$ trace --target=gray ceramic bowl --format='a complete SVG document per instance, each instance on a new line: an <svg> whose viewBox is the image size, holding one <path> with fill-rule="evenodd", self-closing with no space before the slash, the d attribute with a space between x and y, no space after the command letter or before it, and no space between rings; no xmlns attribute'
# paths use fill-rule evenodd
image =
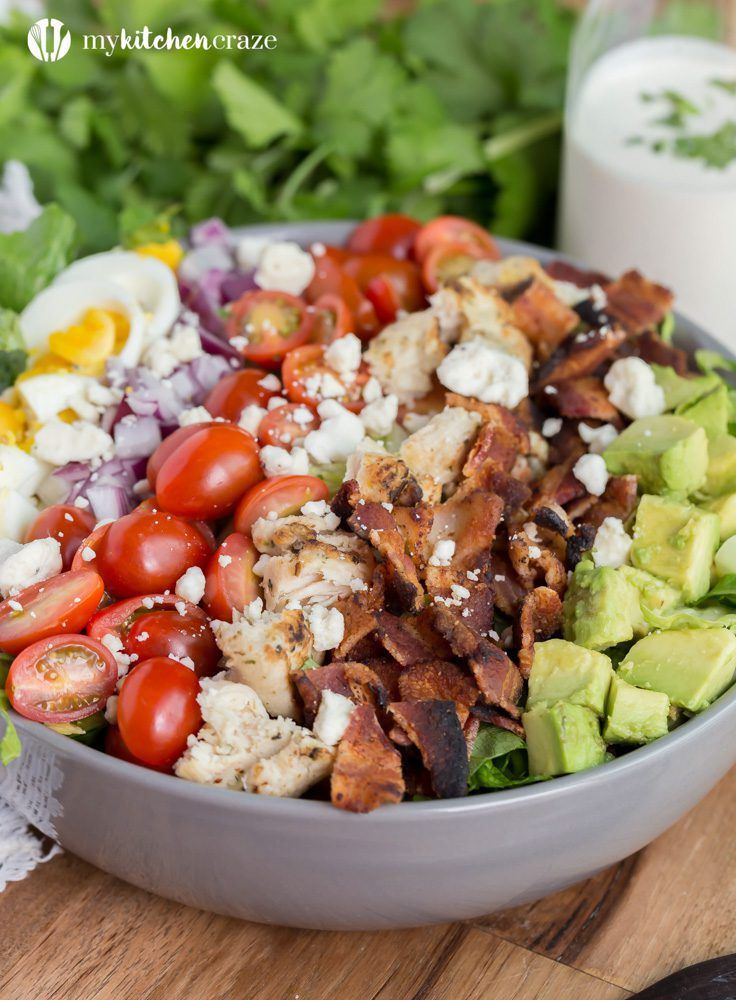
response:
<svg viewBox="0 0 736 1000"><path fill-rule="evenodd" d="M257 921L312 928L381 929L471 918L543 896L587 877L642 848L692 808L736 762L736 687L700 716L654 744L591 771L534 786L462 800L403 804L360 816L344 813L323 802L274 799L196 785L122 762L14 716L24 749L21 758L0 771L0 793L41 829L58 839L66 849L108 872L148 891L203 909ZM348 229L346 223L253 228L301 240L341 241ZM690 322L679 321L679 342L687 348L719 346ZM503 250L549 257L550 253L508 242Z"/></svg>

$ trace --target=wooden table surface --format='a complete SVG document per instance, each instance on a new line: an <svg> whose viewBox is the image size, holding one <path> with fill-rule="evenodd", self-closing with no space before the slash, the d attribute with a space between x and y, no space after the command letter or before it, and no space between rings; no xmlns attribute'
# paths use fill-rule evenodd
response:
<svg viewBox="0 0 736 1000"><path fill-rule="evenodd" d="M286 1000L405 1000L422 998L519 1000L611 1000L628 996L683 966L736 951L736 769L697 808L647 849L594 879L538 903L466 923L383 933L334 933L267 927L215 916L162 900L124 884L67 854L54 859L0 895L0 997L5 1000L126 998ZM628 803L621 801L623 823Z"/></svg>

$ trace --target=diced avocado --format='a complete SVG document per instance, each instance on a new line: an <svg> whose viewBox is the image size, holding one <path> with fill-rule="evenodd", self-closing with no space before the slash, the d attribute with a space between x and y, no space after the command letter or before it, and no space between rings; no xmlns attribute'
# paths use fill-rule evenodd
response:
<svg viewBox="0 0 736 1000"><path fill-rule="evenodd" d="M719 578L731 574L736 574L736 535L725 541L720 547L716 553L714 559L714 569L715 575Z"/></svg>
<svg viewBox="0 0 736 1000"><path fill-rule="evenodd" d="M583 560L578 565L568 586L563 605L563 635L565 639L592 650L602 650L619 643L631 640L635 634L633 624L641 618L638 591L612 567L595 567L590 560Z"/></svg>
<svg viewBox="0 0 736 1000"><path fill-rule="evenodd" d="M709 590L712 560L719 542L720 528L717 515L701 510L693 505L662 497L646 495L640 499L633 534L634 540L631 552L632 563L637 567L658 576L682 591L685 602L695 602Z"/></svg>
<svg viewBox="0 0 736 1000"><path fill-rule="evenodd" d="M619 669L619 675L631 685L665 693L672 703L691 712L697 712L705 708L731 684L736 666L736 638L728 629L717 627L708 629L693 629L671 630L654 633L638 641L631 649Z"/></svg>
<svg viewBox="0 0 736 1000"><path fill-rule="evenodd" d="M610 688L606 706L606 718L603 731L603 739L607 744L618 743L644 744L667 734L669 717L670 703L666 694L639 688L629 684L618 676L614 676Z"/></svg>
<svg viewBox="0 0 736 1000"><path fill-rule="evenodd" d="M707 437L712 440L728 433L728 424L731 414L731 405L728 388L724 383L714 390L695 402L683 407L678 408L677 413L701 427L706 431Z"/></svg>
<svg viewBox="0 0 736 1000"><path fill-rule="evenodd" d="M655 375L656 382L661 386L665 395L665 410L674 410L681 406L693 403L720 385L721 381L718 376L714 374L691 377L685 377L678 375L672 367L652 364L651 367Z"/></svg>
<svg viewBox="0 0 736 1000"><path fill-rule="evenodd" d="M559 702L551 706L538 705L525 713L522 718L526 736L530 774L536 776L551 776L579 771L598 765L604 761L606 752L604 743L601 737L598 718L593 711L582 706Z"/></svg>
<svg viewBox="0 0 736 1000"><path fill-rule="evenodd" d="M722 542L736 533L736 493L731 493L706 502L702 504L703 509L716 514L719 518L720 524L720 541Z"/></svg>
<svg viewBox="0 0 736 1000"><path fill-rule="evenodd" d="M657 612L665 611L682 604L682 597L681 592L648 572L631 566L622 566L617 571L630 583L635 586L639 594L640 609L644 608ZM648 634L651 629L644 616L642 610L638 620L634 622L634 636L639 637Z"/></svg>
<svg viewBox="0 0 736 1000"><path fill-rule="evenodd" d="M588 708L600 715L604 712L606 699L613 672L611 661L605 654L590 650L561 639L551 640L535 643L533 665L529 679L528 708L541 704L548 705L563 701Z"/></svg>
<svg viewBox="0 0 736 1000"><path fill-rule="evenodd" d="M636 420L611 443L604 453L607 468L612 475L633 474L638 475L640 488L646 492L657 493L673 492L688 495L701 487L705 481L708 458L707 436L703 428L680 416L663 415Z"/></svg>
<svg viewBox="0 0 736 1000"><path fill-rule="evenodd" d="M703 489L708 496L715 497L736 491L736 437L727 434L719 437L710 442L707 471Z"/></svg>

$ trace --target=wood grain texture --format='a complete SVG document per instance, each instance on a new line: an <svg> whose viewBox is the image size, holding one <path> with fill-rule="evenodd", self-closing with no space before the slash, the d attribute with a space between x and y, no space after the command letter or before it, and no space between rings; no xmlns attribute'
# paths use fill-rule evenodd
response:
<svg viewBox="0 0 736 1000"><path fill-rule="evenodd" d="M200 912L149 895L115 880L67 854L41 866L25 882L13 884L0 896L3 962L0 968L1 1000L99 1000L122 997L134 1000L252 1000L371 1000L469 1000L491 996L496 1000L612 1000L628 996L686 965L736 952L736 769L699 807L645 851L589 881L540 902L470 923L384 933L327 933L260 926ZM624 801L620 821L627 821Z"/></svg>

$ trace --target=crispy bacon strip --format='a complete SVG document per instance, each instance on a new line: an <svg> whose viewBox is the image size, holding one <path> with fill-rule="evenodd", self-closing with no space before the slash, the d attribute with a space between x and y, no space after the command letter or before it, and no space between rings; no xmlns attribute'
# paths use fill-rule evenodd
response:
<svg viewBox="0 0 736 1000"><path fill-rule="evenodd" d="M669 345L663 341L660 335L653 330L647 330L637 338L634 346L637 355L647 362L674 368L677 374L684 376L688 371L688 359L687 354L684 350Z"/></svg>
<svg viewBox="0 0 736 1000"><path fill-rule="evenodd" d="M400 700L409 702L431 700L449 700L467 709L476 703L479 697L479 692L474 682L458 665L448 661L435 660L416 664L404 670L399 679Z"/></svg>
<svg viewBox="0 0 736 1000"><path fill-rule="evenodd" d="M569 338L539 371L534 391L538 392L548 385L569 379L592 374L605 361L614 355L625 340L627 335L625 330L619 327L614 328L604 327L603 328Z"/></svg>
<svg viewBox="0 0 736 1000"><path fill-rule="evenodd" d="M478 723L483 722L493 725L511 732L524 739L525 734L523 726L520 722L507 716L488 706L482 705L476 705L471 710L471 718L477 719Z"/></svg>
<svg viewBox="0 0 736 1000"><path fill-rule="evenodd" d="M303 702L305 720L310 726L317 712L323 690L329 690L349 698L353 695L347 680L342 664L333 663L329 665L306 670L301 669L291 672L291 678Z"/></svg>
<svg viewBox="0 0 736 1000"><path fill-rule="evenodd" d="M434 508L421 502L413 507L395 507L392 513L398 529L402 536L406 552L417 566L423 566L432 554L431 536L434 518Z"/></svg>
<svg viewBox="0 0 736 1000"><path fill-rule="evenodd" d="M426 644L416 631L412 629L408 622L388 612L383 611L378 613L376 617L377 625L377 635L381 643L390 656L403 666L409 666L413 664L433 659L435 654L431 647Z"/></svg>
<svg viewBox="0 0 736 1000"><path fill-rule="evenodd" d="M334 658L340 660L346 659L350 653L354 651L358 644L376 629L376 615L369 605L370 599L363 591L349 596L337 601L336 606L343 616L344 622L344 637L335 651Z"/></svg>
<svg viewBox="0 0 736 1000"><path fill-rule="evenodd" d="M361 499L359 483L354 479L344 481L331 501L331 508L334 513L343 520L347 520L350 516Z"/></svg>
<svg viewBox="0 0 736 1000"><path fill-rule="evenodd" d="M493 555L493 588L496 607L505 614L510 616L515 617L521 602L526 592L516 576L514 571L504 554L497 551Z"/></svg>
<svg viewBox="0 0 736 1000"><path fill-rule="evenodd" d="M603 494L584 516L584 523L590 525L596 529L602 524L606 517L615 517L625 521L629 518L635 509L637 498L637 477L633 475L624 475L610 478Z"/></svg>
<svg viewBox="0 0 736 1000"><path fill-rule="evenodd" d="M401 802L405 789L400 755L386 737L377 720L374 709L369 704L362 704L354 710L344 735L338 746L331 781L331 802L337 807L357 813L367 813L381 805Z"/></svg>
<svg viewBox="0 0 736 1000"><path fill-rule="evenodd" d="M537 356L543 360L549 358L552 353L579 324L579 317L574 311L557 298L553 289L541 281L535 279L513 301L512 308L515 325L525 334L535 347Z"/></svg>
<svg viewBox="0 0 736 1000"><path fill-rule="evenodd" d="M549 276L555 280L572 284L580 288L588 288L597 284L602 286L609 283L610 279L604 274L600 272L581 269L563 260L555 260L546 265L544 269Z"/></svg>
<svg viewBox="0 0 736 1000"><path fill-rule="evenodd" d="M524 679L528 678L532 668L534 644L537 641L543 641L552 637L562 628L562 603L557 592L547 587L539 587L529 593L523 601L518 624L519 642L519 669Z"/></svg>
<svg viewBox="0 0 736 1000"><path fill-rule="evenodd" d="M647 329L655 328L665 317L672 308L673 296L670 290L645 278L641 273L631 269L615 281L604 286L608 301L605 312L622 324L629 333L638 334Z"/></svg>
<svg viewBox="0 0 736 1000"><path fill-rule="evenodd" d="M580 439L564 461L548 470L536 486L533 500L535 508L553 502L561 506L565 506L573 500L586 494L585 489L572 473L572 469L577 460L584 452L584 447Z"/></svg>
<svg viewBox="0 0 736 1000"><path fill-rule="evenodd" d="M394 718L419 750L424 764L429 773L434 792L440 798L454 798L466 795L469 770L467 748L462 728L453 702L448 700L428 700L417 702L398 702L390 704L389 709Z"/></svg>
<svg viewBox="0 0 736 1000"><path fill-rule="evenodd" d="M585 553L591 549L595 539L596 529L590 525L581 524L577 526L575 535L567 542L566 560L565 564L567 569L573 571L583 557Z"/></svg>
<svg viewBox="0 0 736 1000"><path fill-rule="evenodd" d="M508 550L511 563L521 583L528 589L532 588L541 574L547 585L559 593L563 593L566 587L567 575L561 560L544 543L532 541L525 530L519 530L510 535Z"/></svg>
<svg viewBox="0 0 736 1000"><path fill-rule="evenodd" d="M369 664L352 661L346 661L341 664L353 698L357 703L368 703L379 709L385 709L389 703L397 697L400 669L398 665L393 665L388 661L374 661Z"/></svg>
<svg viewBox="0 0 736 1000"><path fill-rule="evenodd" d="M404 552L404 542L393 516L381 504L359 503L348 520L349 525L360 538L367 539L383 558L387 582L404 610L417 611L421 608L424 591L418 577L416 569L410 557Z"/></svg>
<svg viewBox="0 0 736 1000"><path fill-rule="evenodd" d="M575 533L575 527L567 513L561 506L552 500L539 506L534 512L533 518L536 525L545 530L555 533L561 538L567 540Z"/></svg>
<svg viewBox="0 0 736 1000"><path fill-rule="evenodd" d="M594 376L590 375L574 379L568 379L555 384L556 393L546 395L546 402L555 407L562 416L574 419L587 419L613 423L617 426L621 425L620 413L610 401L602 380Z"/></svg>

